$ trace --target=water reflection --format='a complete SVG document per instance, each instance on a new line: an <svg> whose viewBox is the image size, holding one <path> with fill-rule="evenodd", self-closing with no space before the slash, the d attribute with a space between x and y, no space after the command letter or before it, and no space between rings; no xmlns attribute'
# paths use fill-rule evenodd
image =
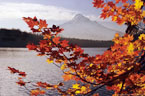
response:
<svg viewBox="0 0 145 96"><path fill-rule="evenodd" d="M59 82L62 81L61 75L63 74L61 70L59 68L52 64L47 64L46 59L45 57L40 57L36 56L37 53L33 51L29 51L25 48L0 48L0 96L28 96L28 94L22 90L22 88L15 84L17 76L10 74L9 70L7 70L7 67L10 66L25 72L27 73L27 79L28 81L32 81L34 82L39 81L48 82L54 84ZM103 53L104 50L106 50L106 48L85 48L85 52L91 54L89 55L94 55ZM52 92L51 94L53 94Z"/></svg>

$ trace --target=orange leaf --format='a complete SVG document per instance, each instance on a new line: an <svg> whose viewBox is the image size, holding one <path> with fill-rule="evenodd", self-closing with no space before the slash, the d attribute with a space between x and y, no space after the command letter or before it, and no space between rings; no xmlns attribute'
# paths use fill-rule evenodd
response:
<svg viewBox="0 0 145 96"><path fill-rule="evenodd" d="M40 30L42 28L47 28L48 24L46 24L46 20L41 20L40 18L39 26Z"/></svg>
<svg viewBox="0 0 145 96"><path fill-rule="evenodd" d="M38 89L35 89L31 90L31 96L44 95L45 93L45 91L43 90Z"/></svg>
<svg viewBox="0 0 145 96"><path fill-rule="evenodd" d="M123 24L125 21L122 19L118 17L117 20L116 20L119 25Z"/></svg>
<svg viewBox="0 0 145 96"><path fill-rule="evenodd" d="M64 78L64 82L65 81L71 80L74 76L70 74L65 74L62 76Z"/></svg>
<svg viewBox="0 0 145 96"><path fill-rule="evenodd" d="M25 86L26 83L24 81L20 80L17 82L16 83L21 86Z"/></svg>
<svg viewBox="0 0 145 96"><path fill-rule="evenodd" d="M59 39L61 38L59 37L55 37L54 36L53 41L55 44L59 44L60 43Z"/></svg>
<svg viewBox="0 0 145 96"><path fill-rule="evenodd" d="M116 0L116 3L119 3L120 1L121 0Z"/></svg>
<svg viewBox="0 0 145 96"><path fill-rule="evenodd" d="M12 71L10 72L13 73L19 73L19 70L18 70L14 68L8 67L8 70Z"/></svg>
<svg viewBox="0 0 145 96"><path fill-rule="evenodd" d="M100 96L98 95L100 94L97 93L93 94L93 96Z"/></svg>
<svg viewBox="0 0 145 96"><path fill-rule="evenodd" d="M63 47L67 47L68 45L68 41L64 40L61 42L61 46Z"/></svg>
<svg viewBox="0 0 145 96"><path fill-rule="evenodd" d="M145 74L142 78L141 76L141 82L145 82Z"/></svg>

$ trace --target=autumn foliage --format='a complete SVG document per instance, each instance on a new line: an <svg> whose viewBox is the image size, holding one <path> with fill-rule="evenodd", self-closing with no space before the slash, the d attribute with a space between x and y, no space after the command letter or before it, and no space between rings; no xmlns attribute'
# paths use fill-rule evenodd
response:
<svg viewBox="0 0 145 96"><path fill-rule="evenodd" d="M114 21L119 24L123 24L127 22L131 22L132 25L137 25L142 19L145 23L145 21L143 20L145 16L145 11L140 9L144 6L144 4L143 0L94 0L93 5L94 3L94 7L99 8L101 8L102 9L101 18L105 19L111 17L112 19L112 21Z"/></svg>
<svg viewBox="0 0 145 96"><path fill-rule="evenodd" d="M32 18L28 17L28 18L23 17L24 20L28 25L33 32L40 32L43 36L43 40L39 41L39 45L29 44L27 46L28 49L38 52L38 56L47 56L47 62L59 66L62 71L63 71L64 75L63 74L64 81L74 80L77 82L71 85L73 86L67 89L62 89L65 85L61 82L55 85L49 84L47 82L43 82L39 81L34 84L38 87L35 89L29 91L31 96L41 95L45 94L47 90L53 90L51 89L57 90L60 95L65 96L85 95L88 96L96 96L100 95L96 92L99 88L105 87L109 90L114 90L114 96L118 96L120 94L126 94L141 95L145 95L145 60L144 56L145 52L145 34L141 34L136 41L133 35L126 34L121 38L117 33L113 39L114 45L110 47L110 49L105 51L102 55L90 56L85 53L83 49L76 45L68 44L70 42L66 40L61 40L58 34L64 30L58 26L54 25L49 28L45 20L38 20L36 17ZM111 17L113 21L117 22L118 24L122 24L126 22L131 22L132 25L137 25L140 21L144 20L145 12L141 7L145 6L143 0L131 0L131 3L127 0L117 0L105 2L108 0L93 0L94 7L98 8L102 8L101 18L105 19L106 18ZM15 69L15 68L8 67L10 71L24 77L27 75L25 73ZM23 78L19 78L18 84L21 86L25 86L28 82L23 82Z"/></svg>

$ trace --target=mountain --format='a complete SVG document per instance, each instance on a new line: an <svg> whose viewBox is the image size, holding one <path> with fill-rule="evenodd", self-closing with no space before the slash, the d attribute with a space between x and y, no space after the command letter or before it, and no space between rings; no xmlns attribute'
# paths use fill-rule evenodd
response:
<svg viewBox="0 0 145 96"><path fill-rule="evenodd" d="M116 33L117 33L116 31L105 27L95 21L92 21L88 18L80 14L77 14L72 20L65 23L59 26L62 28L64 28L64 30L61 34L61 36L68 38L75 38L82 39L97 40L112 40L115 34ZM120 32L118 32L121 34L124 34Z"/></svg>
<svg viewBox="0 0 145 96"><path fill-rule="evenodd" d="M117 30L115 31L125 33L126 29L127 29L127 25L123 24L124 25L119 25L115 22L107 21L103 22L105 21L99 21L98 23L106 27L107 28L111 29L112 30Z"/></svg>

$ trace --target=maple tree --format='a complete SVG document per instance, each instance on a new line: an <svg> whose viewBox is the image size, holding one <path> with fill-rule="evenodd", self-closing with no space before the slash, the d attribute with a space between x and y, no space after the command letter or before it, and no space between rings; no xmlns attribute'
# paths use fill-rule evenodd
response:
<svg viewBox="0 0 145 96"><path fill-rule="evenodd" d="M29 25L30 29L34 32L40 32L43 36L43 40L39 41L39 45L29 44L27 46L28 49L38 52L38 56L47 56L47 62L54 64L60 67L64 74L62 77L64 78L64 81L74 80L77 82L67 89L62 89L65 85L61 82L55 85L49 84L47 82L43 82L39 81L35 83L36 89L30 90L30 95L33 96L41 95L45 94L47 90L53 90L51 89L57 90L60 95L65 96L84 95L88 96L92 95L94 96L98 96L97 90L105 86L109 90L114 90L114 96L119 96L117 95L122 94L145 95L145 33L139 34L138 39L134 39L134 35L130 34L126 34L121 37L116 33L113 40L114 44L110 49L105 51L102 55L90 56L85 53L83 49L76 45L68 44L70 42L66 40L61 40L58 34L64 30L58 26L54 25L49 28L45 20L39 20L35 17L33 18L27 17L29 18L23 17L24 21ZM114 21L119 24L128 23L128 26L137 26L139 22L144 21L145 11L141 8L145 5L143 0L131 0L131 3L127 0L117 0L113 1L101 0L94 0L93 5L97 8L102 8L101 18L105 19L106 18L111 17L113 22ZM20 76L17 83L21 86L25 86L27 84L32 82L27 82L22 79L26 77L26 73L18 70L14 68L8 67L11 72Z"/></svg>

